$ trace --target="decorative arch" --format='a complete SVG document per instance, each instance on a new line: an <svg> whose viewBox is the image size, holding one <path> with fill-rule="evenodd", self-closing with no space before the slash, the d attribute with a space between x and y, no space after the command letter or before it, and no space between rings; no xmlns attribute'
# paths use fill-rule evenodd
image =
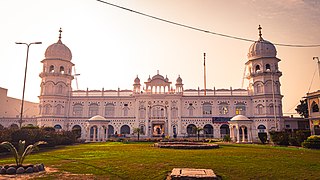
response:
<svg viewBox="0 0 320 180"><path fill-rule="evenodd" d="M257 114L262 115L260 114L264 114L264 106L262 104L258 104L256 107L257 111Z"/></svg>
<svg viewBox="0 0 320 180"><path fill-rule="evenodd" d="M13 124L10 125L10 129L19 129L19 126L18 125L13 123Z"/></svg>
<svg viewBox="0 0 320 180"><path fill-rule="evenodd" d="M54 73L55 72L55 68L54 65L51 65L49 68L49 73Z"/></svg>
<svg viewBox="0 0 320 180"><path fill-rule="evenodd" d="M105 116L108 117L114 117L115 111L115 107L113 103L108 103L107 105L106 103L105 110Z"/></svg>
<svg viewBox="0 0 320 180"><path fill-rule="evenodd" d="M196 136L197 132L196 131L196 125L192 124L189 124L187 127L187 132L188 136Z"/></svg>
<svg viewBox="0 0 320 180"><path fill-rule="evenodd" d="M203 116L211 116L212 114L212 104L208 102L204 102L206 103L203 103Z"/></svg>
<svg viewBox="0 0 320 180"><path fill-rule="evenodd" d="M61 74L65 74L65 70L63 66L60 66L60 72Z"/></svg>
<svg viewBox="0 0 320 180"><path fill-rule="evenodd" d="M64 107L60 104L59 103L56 107L56 115L62 115L63 113L63 111Z"/></svg>
<svg viewBox="0 0 320 180"><path fill-rule="evenodd" d="M91 117L95 116L99 114L99 105L95 103L93 103L89 105L89 117Z"/></svg>
<svg viewBox="0 0 320 180"><path fill-rule="evenodd" d="M82 129L80 125L75 125L72 127L72 131L76 136L76 138L80 138L81 136Z"/></svg>
<svg viewBox="0 0 320 180"><path fill-rule="evenodd" d="M62 128L62 126L60 124L56 124L54 127L55 130L61 130Z"/></svg>
<svg viewBox="0 0 320 180"><path fill-rule="evenodd" d="M109 136L115 134L114 129L115 128L111 125L108 125L108 134Z"/></svg>
<svg viewBox="0 0 320 180"><path fill-rule="evenodd" d="M265 67L267 72L268 70L271 71L271 65L270 64L266 64Z"/></svg>
<svg viewBox="0 0 320 180"><path fill-rule="evenodd" d="M230 135L230 130L229 125L225 124L222 124L220 127L220 134L221 138L225 137L226 135Z"/></svg>
<svg viewBox="0 0 320 180"><path fill-rule="evenodd" d="M266 127L262 124L260 124L257 129L258 129L258 132L261 133L265 132L266 131Z"/></svg>
<svg viewBox="0 0 320 180"><path fill-rule="evenodd" d="M211 124L207 124L203 127L203 131L206 137L213 137L214 135L214 129L212 125Z"/></svg>
<svg viewBox="0 0 320 180"><path fill-rule="evenodd" d="M43 113L47 115L52 114L52 106L50 104L46 104L45 106L44 104L44 112Z"/></svg>
<svg viewBox="0 0 320 180"><path fill-rule="evenodd" d="M122 127L121 125L120 132L122 134L130 134L130 127L127 125L123 125Z"/></svg>
<svg viewBox="0 0 320 180"><path fill-rule="evenodd" d="M83 113L83 105L79 103L75 104L74 103L73 110L73 115L77 117L81 117Z"/></svg>
<svg viewBox="0 0 320 180"><path fill-rule="evenodd" d="M261 71L260 66L259 64L255 66L255 72L257 73Z"/></svg>
<svg viewBox="0 0 320 180"><path fill-rule="evenodd" d="M236 113L236 115L245 115L246 113L246 107L245 103L239 102L238 102L235 107Z"/></svg>

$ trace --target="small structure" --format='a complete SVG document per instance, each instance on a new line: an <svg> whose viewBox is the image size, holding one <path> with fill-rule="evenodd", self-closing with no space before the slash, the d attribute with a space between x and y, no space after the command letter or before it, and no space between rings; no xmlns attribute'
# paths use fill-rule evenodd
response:
<svg viewBox="0 0 320 180"><path fill-rule="evenodd" d="M199 180L203 179L210 180L214 180L219 179L215 174L212 169L201 169L183 168L174 168L171 173L170 176L168 176L167 180L184 180L199 179Z"/></svg>
<svg viewBox="0 0 320 180"><path fill-rule="evenodd" d="M86 142L102 142L107 140L108 134L108 125L110 121L99 115L96 115L88 120L86 123Z"/></svg>
<svg viewBox="0 0 320 180"><path fill-rule="evenodd" d="M308 93L307 94L306 98L307 100L309 112L309 119L311 134L314 135L320 135L320 113L319 109L320 97L320 90L317 90L319 91Z"/></svg>
<svg viewBox="0 0 320 180"><path fill-rule="evenodd" d="M252 143L252 123L253 121L243 115L236 115L238 116L234 116L229 123L230 133L230 137L233 142L240 143Z"/></svg>

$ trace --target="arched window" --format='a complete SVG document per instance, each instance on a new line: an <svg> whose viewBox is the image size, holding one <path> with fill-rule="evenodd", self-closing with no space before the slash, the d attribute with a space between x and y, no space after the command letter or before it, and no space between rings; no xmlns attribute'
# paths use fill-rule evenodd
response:
<svg viewBox="0 0 320 180"><path fill-rule="evenodd" d="M222 115L224 115L228 114L229 110L229 107L227 103L220 103L219 106L219 113Z"/></svg>
<svg viewBox="0 0 320 180"><path fill-rule="evenodd" d="M312 112L319 112L319 106L318 105L314 100L311 105L311 108Z"/></svg>
<svg viewBox="0 0 320 180"><path fill-rule="evenodd" d="M244 103L237 103L236 106L236 115L245 115L246 113L246 107Z"/></svg>
<svg viewBox="0 0 320 180"><path fill-rule="evenodd" d="M54 66L52 64L49 68L49 72L52 73L54 73Z"/></svg>
<svg viewBox="0 0 320 180"><path fill-rule="evenodd" d="M60 66L60 73L63 74L65 73L64 67L62 66Z"/></svg>
<svg viewBox="0 0 320 180"><path fill-rule="evenodd" d="M60 85L58 85L57 90L57 94L63 94L63 87L60 83Z"/></svg>
<svg viewBox="0 0 320 180"><path fill-rule="evenodd" d="M140 134L145 134L145 129L144 125L140 125Z"/></svg>
<svg viewBox="0 0 320 180"><path fill-rule="evenodd" d="M260 104L258 105L257 106L257 112L259 115L263 114L263 106L264 105Z"/></svg>
<svg viewBox="0 0 320 180"><path fill-rule="evenodd" d="M123 114L124 116L128 116L128 113L129 109L126 105L123 109Z"/></svg>
<svg viewBox="0 0 320 180"><path fill-rule="evenodd" d="M144 119L146 114L146 110L144 108L140 108L142 109L139 109L139 115L141 119Z"/></svg>
<svg viewBox="0 0 320 180"><path fill-rule="evenodd" d="M263 85L260 83L259 82L256 86L257 93L263 93Z"/></svg>
<svg viewBox="0 0 320 180"><path fill-rule="evenodd" d="M73 108L73 115L77 117L81 117L83 112L83 106L80 104L75 104Z"/></svg>
<svg viewBox="0 0 320 180"><path fill-rule="evenodd" d="M269 109L269 113L270 115L274 115L274 111L275 113L274 109L274 105L272 104L270 104L268 108Z"/></svg>
<svg viewBox="0 0 320 180"><path fill-rule="evenodd" d="M62 109L63 111L63 106L60 104L59 103L56 107L56 115L62 115L63 114Z"/></svg>
<svg viewBox="0 0 320 180"><path fill-rule="evenodd" d="M44 114L48 115L52 113L52 106L49 104L48 104L44 106Z"/></svg>
<svg viewBox="0 0 320 180"><path fill-rule="evenodd" d="M195 109L192 104L193 103L190 103L188 109L188 113L189 117L192 117L193 115L193 110Z"/></svg>
<svg viewBox="0 0 320 180"><path fill-rule="evenodd" d="M172 112L171 116L172 114L172 118L175 119L178 117L178 109L175 107L173 108L171 114Z"/></svg>
<svg viewBox="0 0 320 180"><path fill-rule="evenodd" d="M264 125L259 125L258 128L258 132L261 133L265 132L266 128Z"/></svg>
<svg viewBox="0 0 320 180"><path fill-rule="evenodd" d="M211 116L212 114L212 107L211 103L206 102L204 103L203 104L203 116Z"/></svg>
<svg viewBox="0 0 320 180"><path fill-rule="evenodd" d="M260 66L258 65L256 65L255 70L255 72L260 72Z"/></svg>
<svg viewBox="0 0 320 180"><path fill-rule="evenodd" d="M108 117L114 117L115 109L114 104L110 103L108 103L105 108L105 116Z"/></svg>
<svg viewBox="0 0 320 180"><path fill-rule="evenodd" d="M89 117L92 117L98 115L99 111L99 107L98 104L92 103L94 104L90 104L89 107Z"/></svg>
<svg viewBox="0 0 320 180"><path fill-rule="evenodd" d="M56 130L61 130L62 129L61 125L57 124L54 126L55 131Z"/></svg>
<svg viewBox="0 0 320 180"><path fill-rule="evenodd" d="M173 134L176 135L177 133L177 128L174 124L173 129Z"/></svg>
<svg viewBox="0 0 320 180"><path fill-rule="evenodd" d="M127 125L123 125L120 130L120 133L123 134L130 134L130 127Z"/></svg>
<svg viewBox="0 0 320 180"><path fill-rule="evenodd" d="M221 138L225 137L225 136L230 134L230 130L228 125L226 124L224 124L220 126L220 134Z"/></svg>
<svg viewBox="0 0 320 180"><path fill-rule="evenodd" d="M271 71L271 67L270 64L266 64L266 71Z"/></svg>

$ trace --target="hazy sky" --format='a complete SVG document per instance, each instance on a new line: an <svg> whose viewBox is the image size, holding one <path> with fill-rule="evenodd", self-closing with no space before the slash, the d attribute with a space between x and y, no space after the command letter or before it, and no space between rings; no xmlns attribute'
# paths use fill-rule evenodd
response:
<svg viewBox="0 0 320 180"><path fill-rule="evenodd" d="M192 89L203 88L203 52L207 53L207 88L241 88L243 75L249 47L252 43L212 35L165 23L126 11L92 0L0 0L0 86L9 90L8 95L17 98L21 98L25 64L26 46L14 44L15 41L27 42L42 41L43 45L32 45L30 49L25 99L37 102L40 91L40 81L39 74L42 69L41 61L44 57L44 53L47 47L57 41L59 27L63 29L62 42L68 46L72 52L73 56L72 62L76 64L76 71L82 75L78 76L79 89L118 89L132 89L133 80L138 75L142 82L146 81L149 75L154 76L158 69L163 76L167 75L170 81L174 84L179 74L183 80L185 89ZM320 44L320 1L316 0L172 0L107 0L109 2L151 15L188 25L220 33L256 40L258 39L258 24L262 26L263 38L274 43L299 44ZM277 57L281 59L279 67L283 74L281 78L281 88L283 96L283 113L295 112L294 108L301 98L307 93L317 66L316 62L311 59L315 56L320 56L320 48L292 48L276 46L278 53ZM320 81L317 71L309 91L320 89ZM249 83L245 80L244 89ZM77 89L74 82L73 88Z"/></svg>

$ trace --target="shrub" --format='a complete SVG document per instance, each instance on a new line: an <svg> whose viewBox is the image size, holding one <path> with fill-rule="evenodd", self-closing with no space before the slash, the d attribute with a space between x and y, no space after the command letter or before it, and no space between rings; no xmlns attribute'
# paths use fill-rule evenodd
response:
<svg viewBox="0 0 320 180"><path fill-rule="evenodd" d="M277 131L273 131L269 132L271 140L274 144L279 145L289 145L289 133L284 131L276 132Z"/></svg>
<svg viewBox="0 0 320 180"><path fill-rule="evenodd" d="M231 142L231 140L230 135L226 135L223 137L223 141L227 142Z"/></svg>
<svg viewBox="0 0 320 180"><path fill-rule="evenodd" d="M262 144L265 144L267 140L267 133L265 132L260 132L259 131L258 136Z"/></svg>
<svg viewBox="0 0 320 180"><path fill-rule="evenodd" d="M308 136L307 140L305 140L302 144L303 147L305 148L316 149L320 149L320 136L314 135L309 137Z"/></svg>

